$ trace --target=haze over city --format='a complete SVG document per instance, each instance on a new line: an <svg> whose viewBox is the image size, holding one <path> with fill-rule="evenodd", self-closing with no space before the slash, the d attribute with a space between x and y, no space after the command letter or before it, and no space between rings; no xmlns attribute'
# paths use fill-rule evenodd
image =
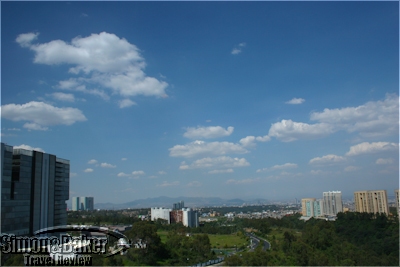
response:
<svg viewBox="0 0 400 267"><path fill-rule="evenodd" d="M42 151L70 160L70 199L75 196L93 196L96 203L108 202L123 203L142 198L163 196L176 197L183 196L281 200L308 197L321 197L323 191L338 190L350 198L354 191L385 189L391 195L399 186L399 32L398 2L173 2L2 2L2 53L1 142L18 147Z"/></svg>

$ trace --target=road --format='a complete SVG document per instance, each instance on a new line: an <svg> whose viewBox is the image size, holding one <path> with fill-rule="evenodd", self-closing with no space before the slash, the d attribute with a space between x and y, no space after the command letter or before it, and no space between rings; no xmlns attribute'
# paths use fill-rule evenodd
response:
<svg viewBox="0 0 400 267"><path fill-rule="evenodd" d="M246 234L251 240L250 251L254 251L254 249L258 246L259 242L263 242L263 250L264 250L270 249L271 246L269 242L266 240L256 236L254 234L250 233L246 233Z"/></svg>

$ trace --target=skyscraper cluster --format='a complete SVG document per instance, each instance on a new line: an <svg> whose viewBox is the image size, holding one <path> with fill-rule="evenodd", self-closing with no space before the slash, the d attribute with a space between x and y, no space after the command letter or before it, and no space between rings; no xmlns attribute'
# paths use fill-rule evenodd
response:
<svg viewBox="0 0 400 267"><path fill-rule="evenodd" d="M10 234L21 235L31 235L36 231L45 228L60 225L65 225L67 222L67 206L66 202L69 197L69 179L70 165L69 160L59 158L54 155L41 152L22 149L17 149L3 143L1 144L1 232Z"/></svg>
<svg viewBox="0 0 400 267"><path fill-rule="evenodd" d="M161 208L155 207L151 209L151 220L154 221L160 219L166 220L168 224L175 223L181 223L187 227L199 227L199 216L198 212L189 208L184 207L184 203L185 202L181 201L173 204L173 209Z"/></svg>
<svg viewBox="0 0 400 267"><path fill-rule="evenodd" d="M330 191L328 192L323 192L323 199L307 198L302 199L302 214L304 218L319 217L332 217L336 216L338 212L343 212L342 199L342 195L341 191Z"/></svg>
<svg viewBox="0 0 400 267"><path fill-rule="evenodd" d="M73 197L72 200L72 210L75 211L80 211L78 210L85 211L92 211L94 208L94 198L92 197Z"/></svg>

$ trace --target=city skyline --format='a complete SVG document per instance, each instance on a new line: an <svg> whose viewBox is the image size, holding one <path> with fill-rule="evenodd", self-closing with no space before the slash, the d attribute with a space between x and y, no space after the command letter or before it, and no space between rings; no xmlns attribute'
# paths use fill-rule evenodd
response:
<svg viewBox="0 0 400 267"><path fill-rule="evenodd" d="M355 191L372 190L386 190L390 196L399 186L399 23L399 4L395 2L183 2L156 3L145 2L2 2L2 55L1 140L9 145L26 149L36 149L70 160L70 197L93 196L97 203L125 203L133 200L162 196L175 197L182 196L280 200L318 196L322 192L340 190L344 196L352 196Z"/></svg>

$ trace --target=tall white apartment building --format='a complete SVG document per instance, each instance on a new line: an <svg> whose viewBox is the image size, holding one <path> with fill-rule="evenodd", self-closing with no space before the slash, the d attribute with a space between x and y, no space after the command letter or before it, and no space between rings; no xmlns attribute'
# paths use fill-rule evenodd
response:
<svg viewBox="0 0 400 267"><path fill-rule="evenodd" d="M187 227L198 227L199 225L198 212L193 210L190 208L184 208L182 209L183 215L183 225Z"/></svg>
<svg viewBox="0 0 400 267"><path fill-rule="evenodd" d="M341 191L330 191L328 192L323 192L323 211L325 215L332 216L336 216L339 212L343 212L342 198L342 194Z"/></svg>
<svg viewBox="0 0 400 267"><path fill-rule="evenodd" d="M169 225L171 221L170 217L170 213L172 210L173 209L169 209L160 207L153 207L155 208L151 208L151 221L154 221L158 219L161 219L166 220Z"/></svg>

